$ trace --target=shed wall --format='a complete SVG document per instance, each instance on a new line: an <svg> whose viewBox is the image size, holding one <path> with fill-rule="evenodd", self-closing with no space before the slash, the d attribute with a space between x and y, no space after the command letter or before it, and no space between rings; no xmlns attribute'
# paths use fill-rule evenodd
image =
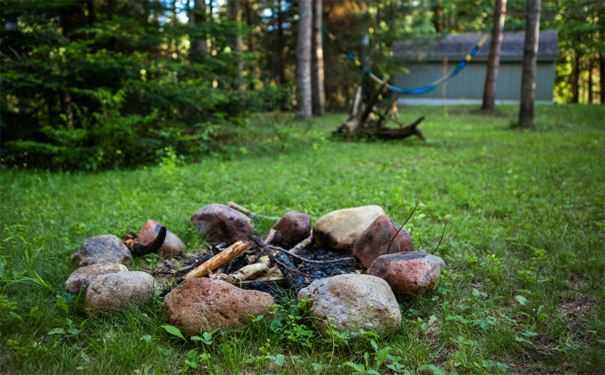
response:
<svg viewBox="0 0 605 375"><path fill-rule="evenodd" d="M482 63L468 64L465 69L458 75L440 86L432 92L423 95L402 97L403 99L410 98L427 99L482 100L483 89L486 71L486 64ZM440 78L453 68L453 64L423 63L406 64L409 73L402 74L396 77L397 84L404 87L410 87L423 86ZM501 63L499 70L496 89L496 100L518 101L520 97L521 74L522 68L520 63ZM537 69L536 84L536 101L552 102L555 76L555 64L551 62L540 62Z"/></svg>

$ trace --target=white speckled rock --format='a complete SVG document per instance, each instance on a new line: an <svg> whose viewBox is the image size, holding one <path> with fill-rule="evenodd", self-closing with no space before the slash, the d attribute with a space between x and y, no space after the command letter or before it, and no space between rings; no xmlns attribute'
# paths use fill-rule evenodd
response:
<svg viewBox="0 0 605 375"><path fill-rule="evenodd" d="M390 333L398 330L401 323L401 314L398 303L389 285L382 279L371 275L351 274L345 274L316 280L307 287L300 290L298 297L311 300L311 312L317 317L320 330L325 331L329 324L334 328L356 334L363 330L381 333Z"/></svg>
<svg viewBox="0 0 605 375"><path fill-rule="evenodd" d="M98 263L118 263L127 264L132 261L132 256L129 250L119 238L113 235L100 235L86 239L78 251L72 255L72 259L75 265L78 267L86 266Z"/></svg>
<svg viewBox="0 0 605 375"><path fill-rule="evenodd" d="M107 312L123 310L130 305L135 304L144 304L150 301L154 294L154 278L148 273L137 271L124 271L126 272L113 273L101 275L92 280L86 292L85 307L89 314L94 314L100 312Z"/></svg>
<svg viewBox="0 0 605 375"><path fill-rule="evenodd" d="M354 243L371 224L380 216L386 214L381 207L374 205L350 208L333 211L321 217L314 226L314 235L319 245L326 246L338 250L352 250Z"/></svg>
<svg viewBox="0 0 605 375"><path fill-rule="evenodd" d="M91 281L100 275L119 272L128 271L127 267L118 263L98 263L78 268L71 274L65 283L65 289L72 293L77 293L87 288Z"/></svg>

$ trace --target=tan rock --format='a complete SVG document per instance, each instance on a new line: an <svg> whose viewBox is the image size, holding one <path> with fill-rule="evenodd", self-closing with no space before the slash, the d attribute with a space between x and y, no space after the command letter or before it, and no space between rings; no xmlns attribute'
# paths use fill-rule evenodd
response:
<svg viewBox="0 0 605 375"><path fill-rule="evenodd" d="M338 250L352 250L354 243L362 234L374 221L378 217L385 214L381 207L373 205L351 208L333 211L321 217L315 225L314 230L315 239L318 245L325 246Z"/></svg>
<svg viewBox="0 0 605 375"><path fill-rule="evenodd" d="M65 289L72 293L77 293L87 288L91 281L100 275L119 272L128 271L127 267L121 264L115 263L97 263L91 265L78 268L71 274L65 283Z"/></svg>
<svg viewBox="0 0 605 375"><path fill-rule="evenodd" d="M148 273L137 271L124 271L126 272L111 273L98 276L92 280L86 292L85 307L88 313L92 315L101 312L121 311L131 305L142 304L148 303L152 298L154 294L154 278Z"/></svg>

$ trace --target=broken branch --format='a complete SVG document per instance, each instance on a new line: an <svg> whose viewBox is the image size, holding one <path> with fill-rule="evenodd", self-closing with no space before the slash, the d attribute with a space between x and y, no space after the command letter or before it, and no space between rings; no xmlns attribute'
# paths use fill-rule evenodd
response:
<svg viewBox="0 0 605 375"><path fill-rule="evenodd" d="M249 242L237 241L226 249L200 265L188 273L185 277L185 279L196 277L202 277L207 275L211 272L225 265L240 255L253 245Z"/></svg>

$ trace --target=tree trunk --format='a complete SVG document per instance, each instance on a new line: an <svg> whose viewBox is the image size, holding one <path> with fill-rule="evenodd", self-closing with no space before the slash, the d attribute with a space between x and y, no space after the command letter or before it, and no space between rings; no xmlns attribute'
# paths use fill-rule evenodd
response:
<svg viewBox="0 0 605 375"><path fill-rule="evenodd" d="M526 25L524 45L524 52L522 68L521 97L519 116L519 126L523 128L532 128L534 125L534 111L537 59L540 23L541 0L527 0Z"/></svg>
<svg viewBox="0 0 605 375"><path fill-rule="evenodd" d="M312 84L313 114L317 116L323 115L325 108L324 70L323 42L322 39L322 21L323 13L322 0L314 0L313 13L313 34L312 45L313 43L312 54Z"/></svg>
<svg viewBox="0 0 605 375"><path fill-rule="evenodd" d="M311 0L299 1L299 18L297 44L297 73L298 95L298 115L302 118L307 119L312 117L312 103L311 64L311 46L312 12L312 4Z"/></svg>
<svg viewBox="0 0 605 375"><path fill-rule="evenodd" d="M580 74L581 71L580 66L580 57L579 50L574 50L574 59L572 79L572 103L579 103Z"/></svg>
<svg viewBox="0 0 605 375"><path fill-rule="evenodd" d="M496 84L500 59L500 54L503 37L503 31L506 15L506 6L507 0L496 0L493 18L493 27L491 37L490 48L488 58L487 68L484 86L483 100L481 109L486 112L492 112L495 110Z"/></svg>
<svg viewBox="0 0 605 375"><path fill-rule="evenodd" d="M601 94L601 104L605 104L605 53L601 53L599 56L599 82Z"/></svg>
<svg viewBox="0 0 605 375"><path fill-rule="evenodd" d="M588 85L587 89L588 99L588 104L592 104L593 102L593 69L594 69L592 57L591 57L588 62L588 81L587 85Z"/></svg>
<svg viewBox="0 0 605 375"><path fill-rule="evenodd" d="M244 65L242 60L241 55L243 51L243 44L242 35L239 29L239 25L241 24L242 20L242 14L240 4L240 0L230 0L229 7L230 19L238 24L238 29L233 41L233 49L236 55L237 65L237 73L235 85L238 90L244 90L243 79Z"/></svg>
<svg viewBox="0 0 605 375"><path fill-rule="evenodd" d="M444 31L443 22L443 6L441 2L441 0L436 0L433 8L433 12L432 21L435 32L440 33Z"/></svg>
<svg viewBox="0 0 605 375"><path fill-rule="evenodd" d="M194 61L198 61L202 58L206 56L208 52L208 46L206 38L205 33L200 34L199 32L191 36L190 58ZM190 21L192 25L198 27L204 23L206 19L206 11L205 0L193 0L193 11L191 16Z"/></svg>
<svg viewBox="0 0 605 375"><path fill-rule="evenodd" d="M96 21L96 12L94 2L94 0L87 0L88 21L89 26L92 26Z"/></svg>
<svg viewBox="0 0 605 375"><path fill-rule="evenodd" d="M280 85L285 85L286 81L286 59L284 55L285 51L285 46L286 44L284 34L284 16L282 6L282 0L277 0L277 7L276 11L277 19L277 33L278 41L277 39L278 51L278 77ZM282 100L281 99L280 107L283 111L287 109L287 97L285 94Z"/></svg>

